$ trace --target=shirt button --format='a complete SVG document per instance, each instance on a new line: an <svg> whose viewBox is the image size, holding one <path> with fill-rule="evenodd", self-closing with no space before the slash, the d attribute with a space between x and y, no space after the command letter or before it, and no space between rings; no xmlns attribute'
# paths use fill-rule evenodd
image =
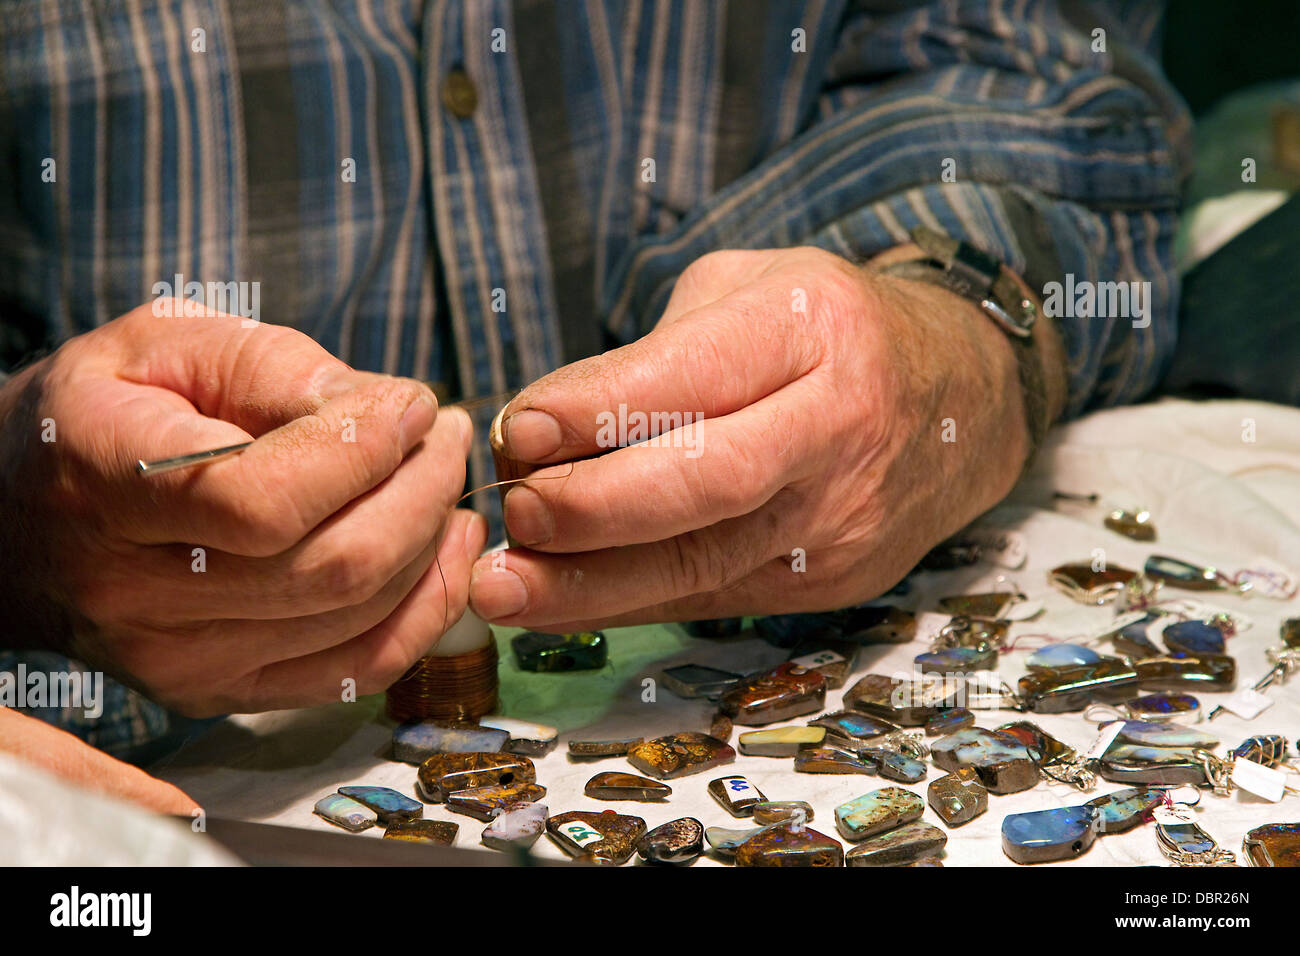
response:
<svg viewBox="0 0 1300 956"><path fill-rule="evenodd" d="M452 115L462 119L470 117L477 106L477 92L474 83L463 69L457 67L449 71L441 86L441 99L444 106Z"/></svg>

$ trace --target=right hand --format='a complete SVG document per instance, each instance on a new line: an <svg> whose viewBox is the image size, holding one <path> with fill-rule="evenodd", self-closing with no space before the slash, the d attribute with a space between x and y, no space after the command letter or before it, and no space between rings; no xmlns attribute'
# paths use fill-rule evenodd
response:
<svg viewBox="0 0 1300 956"><path fill-rule="evenodd" d="M194 716L296 707L340 700L350 678L358 695L381 691L402 675L464 613L470 566L485 545L486 523L470 511L452 510L462 490L472 425L458 408L439 412L432 391L416 381L354 371L294 329L261 324L245 329L234 315L158 318L147 304L68 343L0 388L0 510L13 517L0 528L0 616L15 622L5 643L55 649L107 671L173 709ZM139 475L135 463L254 439L256 443L235 457L148 478Z"/></svg>

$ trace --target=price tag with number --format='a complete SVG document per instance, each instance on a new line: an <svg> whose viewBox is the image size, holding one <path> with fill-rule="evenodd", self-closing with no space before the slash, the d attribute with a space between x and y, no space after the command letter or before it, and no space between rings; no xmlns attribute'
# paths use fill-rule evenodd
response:
<svg viewBox="0 0 1300 956"><path fill-rule="evenodd" d="M592 829L583 823L574 821L562 827L561 832L566 838L581 848L604 839L604 835Z"/></svg>
<svg viewBox="0 0 1300 956"><path fill-rule="evenodd" d="M832 650L827 649L793 659L790 663L805 669L812 669L845 660L845 658Z"/></svg>

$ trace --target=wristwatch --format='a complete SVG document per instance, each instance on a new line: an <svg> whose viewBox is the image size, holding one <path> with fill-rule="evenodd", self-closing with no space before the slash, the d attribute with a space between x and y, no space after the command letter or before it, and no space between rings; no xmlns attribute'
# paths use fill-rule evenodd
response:
<svg viewBox="0 0 1300 956"><path fill-rule="evenodd" d="M1016 357L1028 428L1030 447L1025 467L1032 460L1050 425L1043 364L1032 332L1038 316L1034 303L1026 297L1013 274L996 258L970 245L923 226L917 226L910 234L913 241L925 254L926 258L908 260L881 267L880 273L939 285L977 304L1006 334Z"/></svg>

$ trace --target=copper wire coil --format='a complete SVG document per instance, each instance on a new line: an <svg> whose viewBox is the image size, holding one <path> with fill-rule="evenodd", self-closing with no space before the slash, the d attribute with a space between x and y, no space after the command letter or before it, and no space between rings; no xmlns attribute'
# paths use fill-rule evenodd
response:
<svg viewBox="0 0 1300 956"><path fill-rule="evenodd" d="M495 641L489 641L484 647L464 654L443 657L427 656L416 662L406 674L387 690L387 712L391 718L400 722L415 720L475 720L495 711L498 700L498 655Z"/></svg>

